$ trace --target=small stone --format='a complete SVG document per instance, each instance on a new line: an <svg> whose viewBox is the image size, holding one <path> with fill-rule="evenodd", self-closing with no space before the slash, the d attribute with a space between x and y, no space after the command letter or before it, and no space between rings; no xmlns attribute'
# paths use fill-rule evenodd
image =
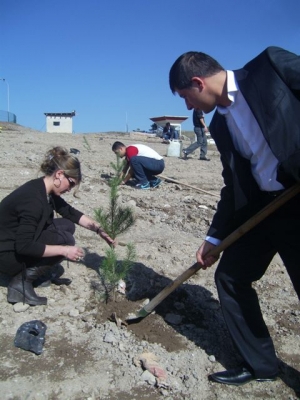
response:
<svg viewBox="0 0 300 400"><path fill-rule="evenodd" d="M191 196L187 196L183 198L183 202L186 203L191 203L193 201L193 197Z"/></svg>
<svg viewBox="0 0 300 400"><path fill-rule="evenodd" d="M130 200L125 204L129 207L136 207L136 201L132 199Z"/></svg>
<svg viewBox="0 0 300 400"><path fill-rule="evenodd" d="M181 323L182 321L182 316L176 314L168 313L165 317L165 321L166 321L172 324L177 325Z"/></svg>
<svg viewBox="0 0 300 400"><path fill-rule="evenodd" d="M109 332L104 336L103 340L104 342L111 343L113 344L117 342L117 341L116 337L111 333Z"/></svg>
<svg viewBox="0 0 300 400"><path fill-rule="evenodd" d="M151 385L155 385L156 383L156 379L154 375L152 374L147 370L145 370L142 374L141 376L142 380L143 380L150 384Z"/></svg>
<svg viewBox="0 0 300 400"><path fill-rule="evenodd" d="M124 351L125 349L125 347L123 343L119 343L119 349L120 351Z"/></svg>
<svg viewBox="0 0 300 400"><path fill-rule="evenodd" d="M29 304L24 304L21 302L17 303L15 303L13 307L14 311L17 312L17 313L26 311L30 306Z"/></svg>
<svg viewBox="0 0 300 400"><path fill-rule="evenodd" d="M79 310L75 309L74 309L69 312L69 316L74 317L78 317L79 315Z"/></svg>
<svg viewBox="0 0 300 400"><path fill-rule="evenodd" d="M185 308L185 305L182 303L180 302L176 302L175 301L174 306L177 310L181 310Z"/></svg>

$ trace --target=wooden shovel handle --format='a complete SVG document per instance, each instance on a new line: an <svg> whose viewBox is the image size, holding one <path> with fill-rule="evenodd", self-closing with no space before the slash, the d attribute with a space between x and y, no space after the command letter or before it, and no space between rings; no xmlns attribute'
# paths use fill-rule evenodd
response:
<svg viewBox="0 0 300 400"><path fill-rule="evenodd" d="M205 193L212 196L220 198L220 196L210 192L204 190L196 187L174 179L172 178L167 177L161 174L158 176L167 181L169 181L173 183L185 186L200 192Z"/></svg>
<svg viewBox="0 0 300 400"><path fill-rule="evenodd" d="M274 200L258 212L257 213L229 235L217 246L210 251L207 255L217 256L224 250L246 233L271 214L298 193L300 192L300 184L297 183L285 191L279 196L274 198Z"/></svg>
<svg viewBox="0 0 300 400"><path fill-rule="evenodd" d="M285 191L266 206L229 235L218 245L208 252L207 255L213 256L217 256L228 247L263 220L294 196L300 192L300 184L298 183ZM168 285L149 302L144 308L145 311L149 313L163 300L181 284L197 272L202 266L198 263L196 263L185 271Z"/></svg>

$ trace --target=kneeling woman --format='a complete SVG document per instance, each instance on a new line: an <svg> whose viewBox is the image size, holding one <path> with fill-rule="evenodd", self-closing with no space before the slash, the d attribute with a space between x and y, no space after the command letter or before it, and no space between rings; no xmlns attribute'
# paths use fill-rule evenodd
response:
<svg viewBox="0 0 300 400"><path fill-rule="evenodd" d="M0 271L13 277L8 286L7 300L12 303L23 302L32 305L47 304L47 298L37 296L33 288L33 282L37 280L43 275L55 264L65 259L77 261L84 255L83 250L75 245L74 234L76 224L95 232L110 245L115 245L114 241L102 230L98 223L69 205L61 196L81 183L81 172L79 160L62 147L54 147L46 153L45 158L40 169L44 176L27 182L15 190L0 202ZM54 218L54 211L58 214L63 218Z"/></svg>

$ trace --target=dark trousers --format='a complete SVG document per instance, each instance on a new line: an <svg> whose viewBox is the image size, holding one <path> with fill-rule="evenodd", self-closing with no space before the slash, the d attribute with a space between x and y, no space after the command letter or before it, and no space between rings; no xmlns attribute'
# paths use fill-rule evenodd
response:
<svg viewBox="0 0 300 400"><path fill-rule="evenodd" d="M62 261L65 258L61 256L49 257L45 257L38 259L34 257L23 256L17 254L13 251L8 251L6 252L0 253L0 272L13 276L21 272L24 264L25 264L26 268L36 266L49 265L53 265ZM37 241L37 242L49 245L66 245L73 246L75 243L74 235L75 229L75 225L72 221L62 218L53 219L53 223L43 231Z"/></svg>
<svg viewBox="0 0 300 400"><path fill-rule="evenodd" d="M155 179L155 175L157 175L163 172L165 165L163 159L159 160L152 158L141 156L135 156L130 159L130 164L134 172L134 175L138 182L139 183L144 184L150 181Z"/></svg>
<svg viewBox="0 0 300 400"><path fill-rule="evenodd" d="M223 314L228 328L233 340L245 362L257 377L263 378L278 372L278 363L273 343L262 315L256 291L252 288L252 283L260 279L264 274L274 255L278 252L290 277L298 297L300 298L300 264L299 260L300 228L300 209L299 204L300 196L298 195L227 249L223 254L216 271L215 278Z"/></svg>

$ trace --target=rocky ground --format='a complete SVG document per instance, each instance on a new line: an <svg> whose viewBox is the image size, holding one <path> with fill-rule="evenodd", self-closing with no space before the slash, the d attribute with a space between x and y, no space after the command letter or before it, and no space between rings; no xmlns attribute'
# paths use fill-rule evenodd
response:
<svg viewBox="0 0 300 400"><path fill-rule="evenodd" d="M48 297L48 306L29 307L21 312L6 301L8 277L0 276L0 352L1 356L0 375L1 400L124 399L172 400L183 399L193 400L204 399L298 399L300 390L299 304L281 260L276 256L263 279L255 284L260 297L262 310L275 344L281 364L280 378L276 382L264 383L252 382L242 387L231 387L209 382L206 375L235 365L239 360L227 332L222 316L214 283L214 267L198 273L183 284L156 308L156 312L136 323L119 326L109 318L113 312L124 321L127 315L140 309L145 298L152 298L174 279L195 262L195 252L204 237L215 210L222 182L220 161L215 147L210 146L208 154L210 162L198 161L199 150L186 161L176 157L165 157L166 167L163 175L177 182L164 181L161 187L147 191L138 191L129 186L120 187L120 202L133 208L136 218L134 226L120 238L120 242L136 244L137 260L128 278L126 296L118 294L115 302L103 302L99 269L107 245L93 233L79 227L76 232L77 244L85 249L86 255L80 263L62 262L64 276L73 279L70 286L39 287L36 292ZM0 157L0 200L25 181L36 177L42 157L49 147L59 145L80 150L84 180L80 188L79 199L69 194L65 195L67 201L92 217L96 208L108 204L108 181L113 173L110 163L116 159L110 148L115 140L120 140L127 144L140 142L149 145L162 155L166 156L167 146L158 138L135 138L117 133L101 134L47 134L17 125L0 123L1 152ZM16 331L24 322L38 320L47 325L46 338L42 354L38 355L13 346ZM159 381L142 366L144 352L157 356L156 362L166 374ZM126 248L118 246L118 254L121 260Z"/></svg>

